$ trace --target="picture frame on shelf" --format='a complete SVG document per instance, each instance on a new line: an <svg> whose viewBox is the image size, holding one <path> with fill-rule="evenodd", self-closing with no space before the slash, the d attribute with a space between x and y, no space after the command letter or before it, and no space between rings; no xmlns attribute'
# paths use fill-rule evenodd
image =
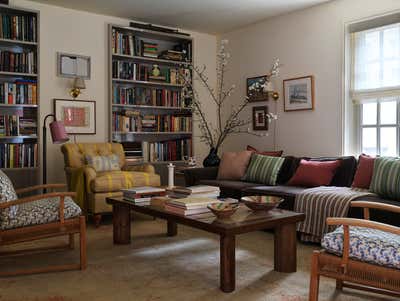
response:
<svg viewBox="0 0 400 301"><path fill-rule="evenodd" d="M263 75L264 76L260 76L247 78L246 83L246 94L248 98L249 102L255 102L268 101L269 97L268 92L264 92L262 88L262 87L265 83L267 80L267 76Z"/></svg>
<svg viewBox="0 0 400 301"><path fill-rule="evenodd" d="M84 79L89 80L91 76L91 58L88 56L79 55L63 53L58 51L57 56L57 74L59 77L72 78L80 78Z"/></svg>
<svg viewBox="0 0 400 301"><path fill-rule="evenodd" d="M268 106L256 106L252 108L253 112L252 116L253 130L256 131L267 131L269 127L269 124L267 116L268 112Z"/></svg>
<svg viewBox="0 0 400 301"><path fill-rule="evenodd" d="M57 120L62 121L65 126L67 134L78 134L87 135L96 134L96 101L80 100L54 99L54 112Z"/></svg>
<svg viewBox="0 0 400 301"><path fill-rule="evenodd" d="M284 101L284 112L295 111L314 110L314 76L310 75L310 76L299 77L295 78L287 79L283 81Z"/></svg>

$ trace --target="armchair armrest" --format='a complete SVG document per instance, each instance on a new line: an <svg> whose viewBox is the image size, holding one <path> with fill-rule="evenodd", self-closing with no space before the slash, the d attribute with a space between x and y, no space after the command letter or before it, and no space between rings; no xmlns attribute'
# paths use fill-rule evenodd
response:
<svg viewBox="0 0 400 301"><path fill-rule="evenodd" d="M351 203L351 207L354 207L363 208L364 219L370 220L370 209L376 209L386 211L388 211L400 214L400 206L379 203L377 202L359 201L355 201Z"/></svg>
<svg viewBox="0 0 400 301"><path fill-rule="evenodd" d="M127 171L133 171L150 173L155 174L155 169L153 165L148 163L143 163L145 164L135 165L127 165L123 166L122 170Z"/></svg>
<svg viewBox="0 0 400 301"><path fill-rule="evenodd" d="M194 168L186 169L183 171L185 179L186 185L191 186L198 184L201 180L214 180L217 178L218 172L218 167L205 167L203 168Z"/></svg>
<svg viewBox="0 0 400 301"><path fill-rule="evenodd" d="M65 184L40 184L42 185L37 185L25 188L19 189L16 190L17 195L22 194L29 192L45 189L57 189L66 188L67 185Z"/></svg>

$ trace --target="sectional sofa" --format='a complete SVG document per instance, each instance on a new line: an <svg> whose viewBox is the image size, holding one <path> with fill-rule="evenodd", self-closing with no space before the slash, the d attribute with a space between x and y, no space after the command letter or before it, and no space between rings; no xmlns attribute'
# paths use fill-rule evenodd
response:
<svg viewBox="0 0 400 301"><path fill-rule="evenodd" d="M351 186L357 167L357 160L354 156L338 157L333 157L311 158L286 156L283 164L279 172L276 186L266 186L262 184L243 181L217 180L218 171L218 167L197 168L189 169L184 171L186 184L188 186L200 184L211 185L220 187L222 197L240 198L241 196L252 195L270 195L279 196L284 199L280 206L281 209L293 210L294 206L294 201L297 194L308 188L287 185L288 181L294 174L299 165L301 159L316 161L327 161L340 160L340 164L329 186L347 187ZM390 213L377 210L371 210L371 219L380 222L400 226L400 215L395 213ZM364 200L394 205L400 205L400 200L395 200L387 199L377 196L369 196L362 199ZM349 217L362 218L362 211L358 208L351 208L348 215Z"/></svg>

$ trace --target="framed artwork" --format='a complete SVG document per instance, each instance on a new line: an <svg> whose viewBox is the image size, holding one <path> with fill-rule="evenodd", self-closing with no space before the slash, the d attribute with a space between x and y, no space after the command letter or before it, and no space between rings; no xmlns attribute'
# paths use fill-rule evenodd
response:
<svg viewBox="0 0 400 301"><path fill-rule="evenodd" d="M54 99L54 112L57 120L62 121L65 127L68 134L96 134L96 105L95 101L72 100L58 99Z"/></svg>
<svg viewBox="0 0 400 301"><path fill-rule="evenodd" d="M246 94L249 99L249 102L253 102L268 101L268 93L263 91L262 87L267 80L267 76L257 76L259 77L255 77L247 78L246 85L246 89L247 93Z"/></svg>
<svg viewBox="0 0 400 301"><path fill-rule="evenodd" d="M266 115L268 114L268 107L266 106L255 106L257 107L253 107L253 117L252 115L253 123L253 130L256 131L264 131L268 130L268 123L269 125L268 119Z"/></svg>
<svg viewBox="0 0 400 301"><path fill-rule="evenodd" d="M306 76L305 77L301 77L283 80L284 100L284 111L314 110L314 76Z"/></svg>
<svg viewBox="0 0 400 301"><path fill-rule="evenodd" d="M78 55L62 53L58 52L57 55L57 74L59 77L74 78L78 77L84 79L90 79L91 73L91 58L87 56Z"/></svg>

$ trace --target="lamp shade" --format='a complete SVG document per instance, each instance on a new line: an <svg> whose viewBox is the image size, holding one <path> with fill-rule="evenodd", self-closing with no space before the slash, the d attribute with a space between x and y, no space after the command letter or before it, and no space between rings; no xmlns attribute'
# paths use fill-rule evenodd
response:
<svg viewBox="0 0 400 301"><path fill-rule="evenodd" d="M274 92L274 86L272 82L270 81L268 81L264 86L263 90L265 91L263 92Z"/></svg>
<svg viewBox="0 0 400 301"><path fill-rule="evenodd" d="M86 88L84 79L77 77L74 80L73 84L73 88L84 89Z"/></svg>
<svg viewBox="0 0 400 301"><path fill-rule="evenodd" d="M50 125L50 129L53 143L56 144L64 143L65 142L69 141L69 138L66 132L65 126L64 126L63 122L54 120L56 121L51 122Z"/></svg>

